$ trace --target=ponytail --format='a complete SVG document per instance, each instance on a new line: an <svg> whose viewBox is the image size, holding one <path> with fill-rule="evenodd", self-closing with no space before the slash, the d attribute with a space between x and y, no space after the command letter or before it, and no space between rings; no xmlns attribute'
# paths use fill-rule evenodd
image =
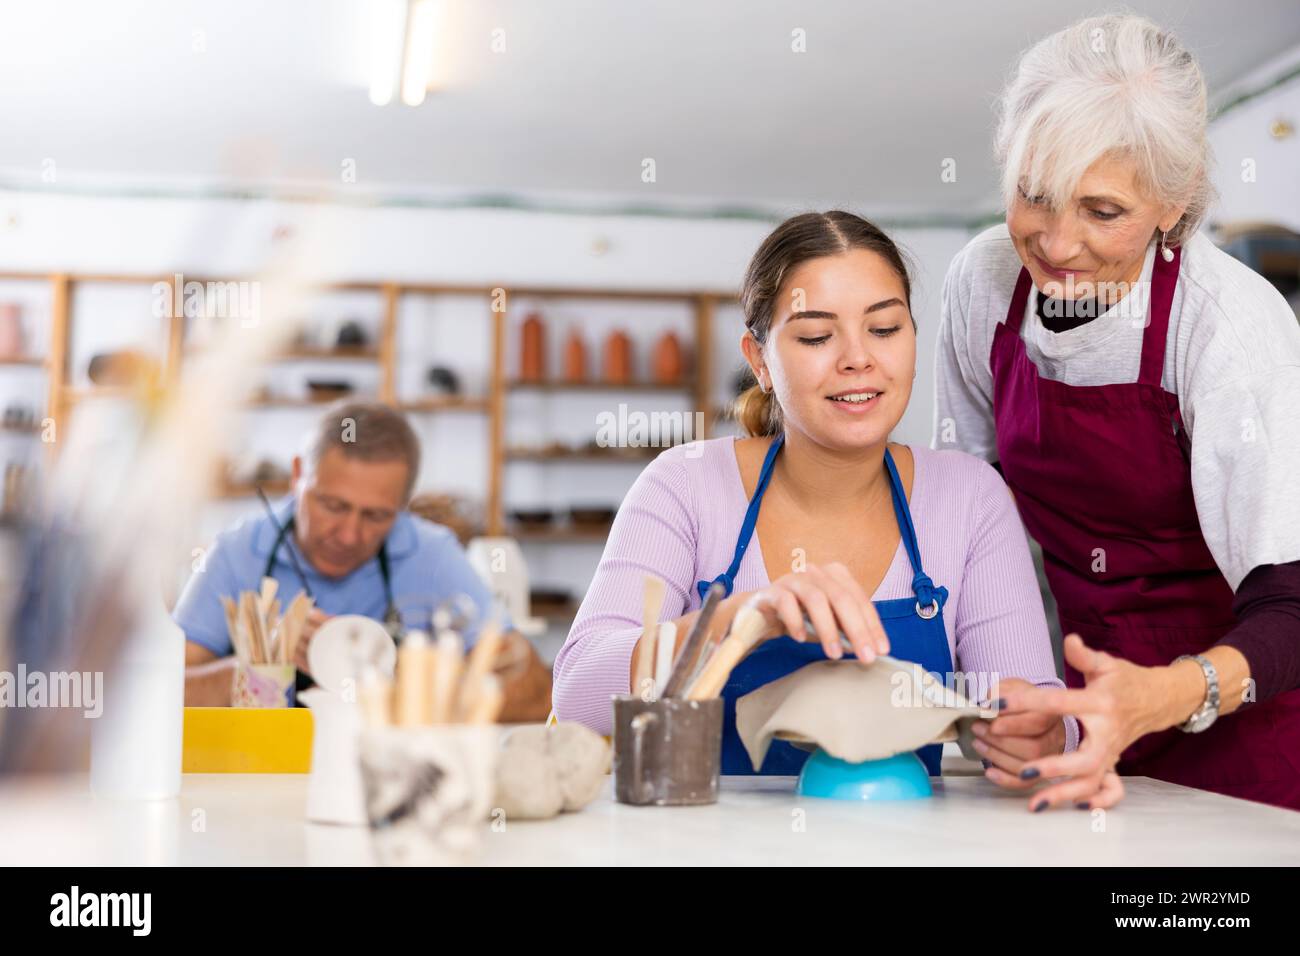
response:
<svg viewBox="0 0 1300 956"><path fill-rule="evenodd" d="M740 395L735 404L735 419L748 436L754 437L777 435L781 427L780 405L770 392L765 392L756 383Z"/></svg>

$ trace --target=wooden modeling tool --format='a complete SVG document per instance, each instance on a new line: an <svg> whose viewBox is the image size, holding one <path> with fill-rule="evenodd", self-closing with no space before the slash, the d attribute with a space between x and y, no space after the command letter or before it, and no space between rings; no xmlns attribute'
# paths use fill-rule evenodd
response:
<svg viewBox="0 0 1300 956"><path fill-rule="evenodd" d="M652 681L656 660L656 648L657 624L667 587L661 578L647 575L644 580L643 603L643 626L632 690L633 694L640 695L644 693L648 681Z"/></svg>
<svg viewBox="0 0 1300 956"><path fill-rule="evenodd" d="M692 673L695 660L708 636L709 624L718 604L722 599L725 592L721 584L715 582L708 590L694 624L687 636L684 646L673 667L666 686L662 690L661 697L674 697L681 696Z"/></svg>
<svg viewBox="0 0 1300 956"><path fill-rule="evenodd" d="M656 656L654 676L655 694L656 698L662 695L663 690L667 683L671 672L676 643L677 628L673 622L663 622L659 626L656 644Z"/></svg>
<svg viewBox="0 0 1300 956"><path fill-rule="evenodd" d="M693 700L711 699L719 695L731 672L758 642L767 625L765 615L756 608L745 606L737 613L727 637L719 644L717 649L685 696Z"/></svg>

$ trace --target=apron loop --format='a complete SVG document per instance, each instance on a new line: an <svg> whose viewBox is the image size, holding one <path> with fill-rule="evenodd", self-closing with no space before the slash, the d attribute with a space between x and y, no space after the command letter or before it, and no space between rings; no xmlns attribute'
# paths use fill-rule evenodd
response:
<svg viewBox="0 0 1300 956"><path fill-rule="evenodd" d="M918 571L913 578L912 587L919 604L923 606L933 603L935 599L933 581L922 571Z"/></svg>
<svg viewBox="0 0 1300 956"><path fill-rule="evenodd" d="M734 588L734 580L730 573L724 572L711 581L698 581L696 585L701 602L703 602L713 584L721 584L724 589L724 597L730 597Z"/></svg>

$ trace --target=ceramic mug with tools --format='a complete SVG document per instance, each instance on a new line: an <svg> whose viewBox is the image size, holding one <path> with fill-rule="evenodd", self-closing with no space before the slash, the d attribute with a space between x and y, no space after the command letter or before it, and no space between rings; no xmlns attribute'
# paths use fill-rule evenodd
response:
<svg viewBox="0 0 1300 956"><path fill-rule="evenodd" d="M720 697L704 700L693 700L681 697L650 700L628 695L614 698L614 749L613 768L615 796L620 803L639 805L698 805L716 802L719 788L723 703Z"/></svg>
<svg viewBox="0 0 1300 956"><path fill-rule="evenodd" d="M613 698L615 798L620 802L639 805L696 805L716 802L719 784L724 705L720 692L729 672L755 642L762 630L761 615L748 609L739 614L725 640L715 644L708 640L710 620L722 595L721 585L712 588L680 652L676 654L676 632L672 624L654 624L661 609L666 584L659 579L647 576L643 617L645 649L639 657L634 683L637 693Z"/></svg>

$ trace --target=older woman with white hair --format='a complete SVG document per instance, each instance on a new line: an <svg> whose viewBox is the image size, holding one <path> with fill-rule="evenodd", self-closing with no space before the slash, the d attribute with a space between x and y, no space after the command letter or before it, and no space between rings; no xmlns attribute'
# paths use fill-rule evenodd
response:
<svg viewBox="0 0 1300 956"><path fill-rule="evenodd" d="M1013 690L980 743L990 778L1005 786L1031 788L1047 778L1065 778L1031 794L1031 809L1067 802L1083 808L1111 806L1123 795L1120 773L1146 776L1300 810L1300 352L1300 327L1280 293L1197 231L1211 202L1205 85L1194 57L1170 33L1135 15L1083 20L1026 51L1003 95L998 144L1007 221L977 236L955 257L946 277L937 363L936 447L957 447L998 464L1042 553L1064 634L1067 690ZM1085 737L1076 753L1052 754L1045 735L1061 713L1079 716Z"/></svg>

